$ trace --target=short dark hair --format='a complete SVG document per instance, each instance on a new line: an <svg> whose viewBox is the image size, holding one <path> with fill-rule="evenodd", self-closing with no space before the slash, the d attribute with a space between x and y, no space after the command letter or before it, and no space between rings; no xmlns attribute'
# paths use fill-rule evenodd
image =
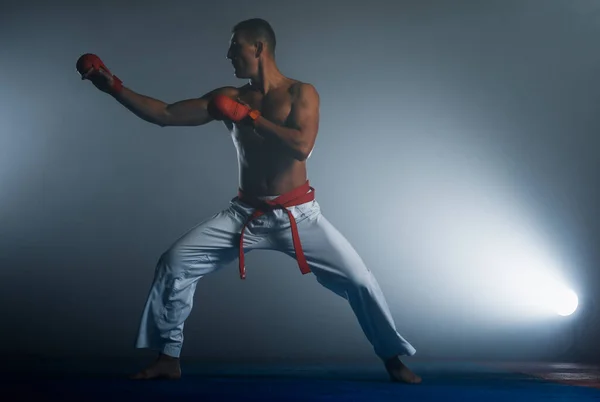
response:
<svg viewBox="0 0 600 402"><path fill-rule="evenodd" d="M276 39L274 31L270 24L266 20L259 18L252 18L240 22L235 25L232 30L232 33L241 32L244 34L249 35L249 38L253 40L262 40L268 44L271 54L275 55Z"/></svg>

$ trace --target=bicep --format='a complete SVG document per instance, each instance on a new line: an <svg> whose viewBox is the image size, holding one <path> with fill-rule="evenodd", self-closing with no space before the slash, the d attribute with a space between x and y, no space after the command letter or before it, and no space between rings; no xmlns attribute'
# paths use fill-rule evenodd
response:
<svg viewBox="0 0 600 402"><path fill-rule="evenodd" d="M219 94L223 94L229 96L236 96L237 89L233 87L222 87L209 92L198 98L184 100L169 104L166 108L166 125L171 126L198 126L208 123L213 120L208 112L208 104L214 95Z"/></svg>

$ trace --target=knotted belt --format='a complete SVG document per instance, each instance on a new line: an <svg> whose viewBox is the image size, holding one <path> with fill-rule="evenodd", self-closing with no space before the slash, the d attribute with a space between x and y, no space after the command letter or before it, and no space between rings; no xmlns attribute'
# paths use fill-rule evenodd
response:
<svg viewBox="0 0 600 402"><path fill-rule="evenodd" d="M239 190L238 195L239 200L255 208L255 210L242 226L239 243L239 269L241 279L245 279L245 264L243 242L244 231L249 223L256 218L276 209L281 209L287 212L291 227L293 243L298 264L302 275L311 272L303 252L295 219L288 207L299 205L311 201L315 199L315 190L310 185L308 179L306 183L288 192L283 194L272 200L263 200L246 194Z"/></svg>

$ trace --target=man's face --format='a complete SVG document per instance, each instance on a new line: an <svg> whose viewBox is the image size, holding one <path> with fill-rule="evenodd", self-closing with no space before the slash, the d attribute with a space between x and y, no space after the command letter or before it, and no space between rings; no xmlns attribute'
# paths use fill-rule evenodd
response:
<svg viewBox="0 0 600 402"><path fill-rule="evenodd" d="M256 76L258 71L258 58L256 54L256 48L255 44L250 42L240 33L234 33L230 40L230 44L227 55L227 59L231 60L234 69L234 73L237 78L251 78Z"/></svg>

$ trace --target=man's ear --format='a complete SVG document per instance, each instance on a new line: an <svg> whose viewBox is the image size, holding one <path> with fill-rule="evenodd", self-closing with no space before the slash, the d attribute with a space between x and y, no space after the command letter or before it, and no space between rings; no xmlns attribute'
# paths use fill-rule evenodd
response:
<svg viewBox="0 0 600 402"><path fill-rule="evenodd" d="M264 46L263 42L259 42L261 41L257 42L256 41L255 47L256 45L256 50L255 55L257 58L260 57L264 50Z"/></svg>

